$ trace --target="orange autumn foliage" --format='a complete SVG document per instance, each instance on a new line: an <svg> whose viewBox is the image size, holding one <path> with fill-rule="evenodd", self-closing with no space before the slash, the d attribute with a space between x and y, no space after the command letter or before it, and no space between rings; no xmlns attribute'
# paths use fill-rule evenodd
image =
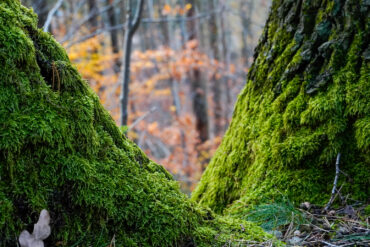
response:
<svg viewBox="0 0 370 247"><path fill-rule="evenodd" d="M129 100L129 126L137 119L147 114L154 105L157 110L149 113L147 117L140 121L126 133L132 139L154 160L165 166L178 180L183 181L183 188L188 191L192 189L222 138L216 137L200 145L198 134L195 127L195 119L191 106L191 99L187 96L191 94L191 90L187 82L195 68L201 71L208 79L218 76L229 75L235 67L226 68L223 64L209 57L198 50L198 40L191 40L184 45L183 49L176 51L167 47L162 47L156 50L134 51L132 55ZM118 55L112 53L108 47L104 46L103 37L98 36L88 40L69 47L68 52L71 60L98 94L104 105L118 124L120 106L119 101L121 86L120 77L113 72L113 64ZM173 104L176 97L180 105ZM178 87L178 91L173 90Z"/></svg>
<svg viewBox="0 0 370 247"><path fill-rule="evenodd" d="M176 7L171 7L171 5L167 4L164 5L162 9L162 15L168 16L169 15L175 16L178 15L183 16L192 8L192 4L188 3L183 8L179 5L174 6Z"/></svg>

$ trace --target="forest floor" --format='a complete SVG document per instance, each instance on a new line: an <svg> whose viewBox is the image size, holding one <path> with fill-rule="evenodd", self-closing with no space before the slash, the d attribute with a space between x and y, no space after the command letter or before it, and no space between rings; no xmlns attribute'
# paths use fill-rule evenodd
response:
<svg viewBox="0 0 370 247"><path fill-rule="evenodd" d="M333 247L342 246L370 246L370 205L365 203L358 202L326 210L321 206L313 205L308 202L302 203L299 208L294 208L290 202L276 202L256 207L249 212L247 218L258 223L266 230L274 235L289 246L310 246L308 247L325 246ZM273 246L273 243L250 243L246 246Z"/></svg>
<svg viewBox="0 0 370 247"><path fill-rule="evenodd" d="M301 225L300 230L295 230L289 225L285 232L284 238L289 239L292 244L297 242L304 246L370 246L370 238L369 217L365 215L365 206L354 207L356 206L347 205L347 206L323 213L322 207L315 207L307 208L304 206L305 210L302 209L303 215L305 215L306 219L309 223Z"/></svg>

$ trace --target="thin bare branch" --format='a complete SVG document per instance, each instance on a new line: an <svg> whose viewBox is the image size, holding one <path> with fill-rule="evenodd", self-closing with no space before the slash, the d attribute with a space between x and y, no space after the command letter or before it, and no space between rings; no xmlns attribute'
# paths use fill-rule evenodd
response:
<svg viewBox="0 0 370 247"><path fill-rule="evenodd" d="M327 246L334 247L340 247L337 245L335 245L322 240L320 240L320 242L326 244Z"/></svg>
<svg viewBox="0 0 370 247"><path fill-rule="evenodd" d="M52 19L52 18L56 12L61 6L64 0L58 0L58 1L51 10L48 14L47 19L45 22L43 29L44 32L48 32Z"/></svg>
<svg viewBox="0 0 370 247"><path fill-rule="evenodd" d="M123 77L121 93L120 101L121 103L121 125L127 125L128 112L127 108L128 104L129 89L130 73L130 64L132 44L132 39L140 23L141 15L143 7L144 1L140 0L138 3L135 15L132 19L132 10L131 12L132 3L131 1L127 2L127 8L126 27L124 41L124 58Z"/></svg>
<svg viewBox="0 0 370 247"><path fill-rule="evenodd" d="M132 27L130 31L133 33L135 33L140 23L142 11L143 11L144 1L145 0L140 0L138 3L136 10L136 11L133 22L132 23Z"/></svg>
<svg viewBox="0 0 370 247"><path fill-rule="evenodd" d="M328 203L325 207L324 210L327 211L329 209L335 198L338 179L340 173L339 164L341 155L339 152L336 159L336 165L335 163L336 169L335 176L333 184L332 192L331 193L331 197Z"/></svg>
<svg viewBox="0 0 370 247"><path fill-rule="evenodd" d="M131 130L139 123L152 113L156 111L157 109L156 107L152 107L151 109L137 119L129 126L128 130Z"/></svg>
<svg viewBox="0 0 370 247"><path fill-rule="evenodd" d="M108 32L119 29L124 30L125 30L125 24L120 24L113 26L99 29L92 33L84 36L75 41L70 42L66 47L67 48L69 48L74 45L85 41L96 36L101 34L105 32Z"/></svg>

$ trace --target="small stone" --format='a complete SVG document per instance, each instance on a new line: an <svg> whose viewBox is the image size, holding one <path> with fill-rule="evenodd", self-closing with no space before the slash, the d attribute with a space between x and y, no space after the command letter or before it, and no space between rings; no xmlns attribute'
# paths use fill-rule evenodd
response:
<svg viewBox="0 0 370 247"><path fill-rule="evenodd" d="M288 242L292 245L296 245L300 243L301 241L302 243L302 239L300 237L294 236L294 237L288 240Z"/></svg>
<svg viewBox="0 0 370 247"><path fill-rule="evenodd" d="M298 230L297 230L295 231L294 232L294 236L300 236L301 234L302 233Z"/></svg>
<svg viewBox="0 0 370 247"><path fill-rule="evenodd" d="M303 202L305 203L301 203L300 206L301 209L309 210L311 208L311 204L308 202Z"/></svg>
<svg viewBox="0 0 370 247"><path fill-rule="evenodd" d="M343 235L345 235L349 233L348 229L342 226L341 225L337 231L337 233L339 233Z"/></svg>
<svg viewBox="0 0 370 247"><path fill-rule="evenodd" d="M336 211L334 210L332 210L328 212L329 217L330 216L334 216L336 213Z"/></svg>
<svg viewBox="0 0 370 247"><path fill-rule="evenodd" d="M349 205L349 206L347 205L344 209L344 213L351 218L355 218L356 216L356 212L353 207Z"/></svg>

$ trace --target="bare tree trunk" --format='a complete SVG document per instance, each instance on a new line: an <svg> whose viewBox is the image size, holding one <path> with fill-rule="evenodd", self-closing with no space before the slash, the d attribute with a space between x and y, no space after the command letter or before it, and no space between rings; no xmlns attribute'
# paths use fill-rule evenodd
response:
<svg viewBox="0 0 370 247"><path fill-rule="evenodd" d="M167 22L162 22L158 25L160 25L160 28L162 32L163 37L162 42L162 44L165 44L170 45L170 34L168 32L168 26ZM160 6L163 6L166 2L167 1L160 1ZM167 18L168 18L168 16L164 17Z"/></svg>
<svg viewBox="0 0 370 247"><path fill-rule="evenodd" d="M43 27L44 24L47 18L48 14L48 5L47 0L41 0L40 3L39 8L35 10L38 15L38 26L39 28Z"/></svg>
<svg viewBox="0 0 370 247"><path fill-rule="evenodd" d="M147 51L145 50L151 49L151 40L150 23L143 23L140 32L139 31L140 38L139 38L142 51ZM150 10L148 6L149 5L146 5L147 9L146 8L146 12L147 14ZM144 16L143 17L144 19Z"/></svg>
<svg viewBox="0 0 370 247"><path fill-rule="evenodd" d="M51 22L54 15L61 6L62 5L64 0L58 0L57 3L55 3L54 7L49 11L51 12L48 12L46 20L42 23L45 23L43 24L43 28L44 32L48 32L51 25Z"/></svg>
<svg viewBox="0 0 370 247"><path fill-rule="evenodd" d="M254 0L250 0L247 2L242 1L240 5L239 15L242 22L243 33L242 34L242 52L244 55L245 61L244 61L246 66L249 66L249 59L251 56L251 48L248 44L248 38L252 39L253 37L251 30L251 21L252 13L254 6Z"/></svg>
<svg viewBox="0 0 370 247"><path fill-rule="evenodd" d="M222 87L222 83L217 77L215 73L212 78L212 83L211 88L213 95L213 99L214 129L213 131L215 136L218 136L222 134L224 129L223 112ZM212 15L210 19L209 25L210 29L210 47L213 54L214 59L219 60L221 56L219 46L220 41L219 40L219 34L220 30L219 19L216 15ZM214 10L218 5L218 0L210 0L209 9Z"/></svg>
<svg viewBox="0 0 370 247"><path fill-rule="evenodd" d="M196 127L199 134L199 138L202 143L209 139L208 126L208 107L206 93L206 87L204 81L201 77L201 71L198 69L194 69L193 74L193 78L191 84L193 96L193 108L196 118Z"/></svg>
<svg viewBox="0 0 370 247"><path fill-rule="evenodd" d="M173 78L170 78L169 83L170 81L171 92L173 99L173 104L175 107L176 118L181 116L181 103L179 95L179 88L178 86L179 82ZM181 146L184 154L184 158L182 161L182 166L184 169L187 165L188 167L188 153L186 149L186 140L185 133L183 129L180 129L181 137Z"/></svg>
<svg viewBox="0 0 370 247"><path fill-rule="evenodd" d="M153 30L154 29L150 27L148 30L149 34L149 39L150 49L155 49L155 44L156 46L155 40L155 36ZM154 17L154 7L153 0L148 0L148 1L147 7L148 13L149 18L153 19ZM149 23L148 25L150 25Z"/></svg>
<svg viewBox="0 0 370 247"><path fill-rule="evenodd" d="M117 21L115 10L113 4L113 0L106 0L106 4L109 5L113 5L109 8L108 13L108 19L110 27L113 27L117 25L118 24ZM119 53L120 49L119 50L118 34L118 30L116 29L110 31L110 37L112 49L113 54L117 55ZM117 75L120 71L121 63L121 59L117 58L115 58L114 71Z"/></svg>
<svg viewBox="0 0 370 247"><path fill-rule="evenodd" d="M88 3L89 13L93 15L92 16L89 20L90 28L90 32L95 32L98 28L98 21L96 13L98 12L98 5L97 0L88 0Z"/></svg>
<svg viewBox="0 0 370 247"><path fill-rule="evenodd" d="M227 37L225 25L224 11L221 12L220 21L220 30L222 47L222 51L223 61L227 70L229 70L230 64L230 60L229 49L227 43ZM227 130L228 124L228 120L231 115L232 111L230 108L231 103L231 99L229 83L229 79L225 77L225 82L222 84L224 85L223 92L225 97L225 101L224 104L225 104L224 111L224 119L225 125L224 123L223 131ZM222 8L225 9L227 4L226 1L222 1Z"/></svg>
<svg viewBox="0 0 370 247"><path fill-rule="evenodd" d="M126 25L124 43L124 62L123 79L121 97L121 125L127 125L127 121L128 113L127 109L128 105L129 86L130 72L130 62L132 43L132 38L138 27L140 23L141 15L144 3L144 0L139 0L137 5L136 12L134 19L132 15L132 7L133 5L132 0L127 1L126 16Z"/></svg>
<svg viewBox="0 0 370 247"><path fill-rule="evenodd" d="M172 35L174 32L172 24L173 25L170 21L169 21L165 23L166 26L165 27L167 31L166 32L168 35L168 41L167 45L172 49L176 49L175 48ZM170 5L171 3L171 1L170 0L166 0L166 4Z"/></svg>
<svg viewBox="0 0 370 247"><path fill-rule="evenodd" d="M192 99L193 103L193 108L196 118L196 128L199 134L199 138L202 143L209 139L209 133L208 128L209 130L207 94L205 82L202 78L200 69L195 68L192 75L191 82L191 87L193 95ZM188 39L193 40L197 38L196 27L196 20L188 21ZM195 0L190 0L189 3L192 4L192 8L187 12L187 17L195 16Z"/></svg>
<svg viewBox="0 0 370 247"><path fill-rule="evenodd" d="M182 44L185 44L188 39L188 35L187 33L185 19L183 15L180 23L181 35L182 41L181 39ZM181 8L184 8L185 7L185 3L184 0L180 0L180 4Z"/></svg>

